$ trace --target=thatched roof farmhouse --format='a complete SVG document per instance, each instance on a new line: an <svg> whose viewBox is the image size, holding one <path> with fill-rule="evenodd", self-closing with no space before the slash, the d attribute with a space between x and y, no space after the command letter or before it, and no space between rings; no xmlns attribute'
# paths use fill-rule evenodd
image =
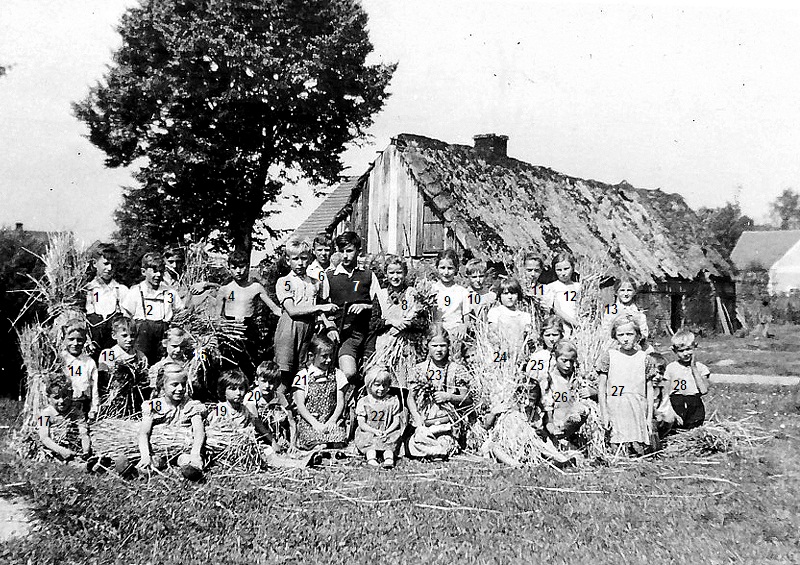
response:
<svg viewBox="0 0 800 565"><path fill-rule="evenodd" d="M416 135L399 134L360 177L350 178L334 190L335 206L324 203L295 233L342 232L347 225L365 237L367 253L384 252L416 257L431 255L447 247L470 249L490 259L520 248L535 248L547 256L554 250L567 249L577 254L606 257L616 272L627 272L644 286L640 302L656 325L667 331L686 324L711 327L734 318L735 295L731 265L719 252L714 241L702 228L698 218L679 195L634 187L624 182L616 185L567 176L545 167L534 165L506 156L507 137L490 134L475 136L475 146L452 144ZM350 193L344 205L345 191Z"/></svg>

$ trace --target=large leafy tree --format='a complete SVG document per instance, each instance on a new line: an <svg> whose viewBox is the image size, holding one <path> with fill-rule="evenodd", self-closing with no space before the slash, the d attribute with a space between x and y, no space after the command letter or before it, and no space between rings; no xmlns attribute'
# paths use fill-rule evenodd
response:
<svg viewBox="0 0 800 565"><path fill-rule="evenodd" d="M772 217L781 229L796 229L800 227L800 194L791 188L787 188L770 205Z"/></svg>
<svg viewBox="0 0 800 565"><path fill-rule="evenodd" d="M719 242L726 257L730 256L743 231L754 228L754 221L748 216L742 214L739 202L728 202L723 206L716 208L709 208L703 207L698 210L698 215L702 223Z"/></svg>
<svg viewBox="0 0 800 565"><path fill-rule="evenodd" d="M366 28L367 16L356 0L145 0L125 13L119 29L123 42L102 82L93 87L87 97L74 105L75 114L88 125L90 141L105 152L107 166L141 165L135 176L139 186L126 188L116 217L122 242L172 243L188 234L210 238L220 247L251 248L253 228L266 203L273 201L291 177L301 174L313 183L334 182L343 169L340 157L347 143L362 137L377 111L383 107L395 65L367 64L366 59L372 48Z"/></svg>

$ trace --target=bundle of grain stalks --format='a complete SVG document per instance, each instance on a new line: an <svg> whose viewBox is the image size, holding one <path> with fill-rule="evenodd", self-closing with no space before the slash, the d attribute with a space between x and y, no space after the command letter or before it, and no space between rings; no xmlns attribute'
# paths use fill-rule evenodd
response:
<svg viewBox="0 0 800 565"><path fill-rule="evenodd" d="M260 444L253 429L236 430L206 427L206 454L210 461L214 464L244 472L267 468L267 456L264 450L264 445ZM122 455L132 458L139 457L138 438L140 420L108 418L96 421L90 428L94 451L100 455L115 458ZM153 426L150 442L153 454L165 455L168 459L192 450L192 428L180 428L168 426Z"/></svg>
<svg viewBox="0 0 800 565"><path fill-rule="evenodd" d="M670 455L686 456L690 455L705 456L720 453L731 453L740 454L745 450L772 437L764 434L764 430L748 418L738 420L734 419L722 419L715 412L704 424L691 430L681 431L667 438L667 443L664 453Z"/></svg>
<svg viewBox="0 0 800 565"><path fill-rule="evenodd" d="M21 354L26 374L24 384L25 395L23 407L20 416L20 437L35 432L34 425L34 420L41 411L47 405L46 386L54 379L64 379L59 342L52 328L35 323L25 326L18 334Z"/></svg>

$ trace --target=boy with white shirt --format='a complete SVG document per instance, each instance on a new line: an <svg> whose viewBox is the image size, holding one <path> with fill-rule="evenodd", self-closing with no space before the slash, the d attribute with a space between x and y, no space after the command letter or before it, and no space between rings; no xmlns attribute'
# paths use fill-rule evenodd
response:
<svg viewBox="0 0 800 565"><path fill-rule="evenodd" d="M128 291L127 287L113 279L113 262L114 248L108 245L100 244L91 255L91 261L96 273L95 277L86 285L86 309L93 354L95 361L100 350L111 347L114 342L112 335L112 320L121 314L121 304Z"/></svg>

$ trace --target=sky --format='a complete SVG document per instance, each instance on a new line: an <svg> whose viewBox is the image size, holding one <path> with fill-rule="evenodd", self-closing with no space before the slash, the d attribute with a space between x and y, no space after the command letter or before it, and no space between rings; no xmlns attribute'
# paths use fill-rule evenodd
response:
<svg viewBox="0 0 800 565"><path fill-rule="evenodd" d="M400 2L363 0L375 49L370 62L398 62L388 101L369 131L368 139L344 153L345 174L360 174L397 133L415 133L454 143L471 144L475 134L492 132L509 136L508 155L570 175L614 184L624 179L635 186L677 192L694 208L738 200L745 213L765 222L771 201L786 188L800 189L800 72L800 6L788 10L783 3L695 2L538 2L530 0L407 0ZM0 63L12 66L0 83L0 226L23 222L28 229L70 229L86 241L107 238L114 228L112 213L120 201L121 187L133 184L129 171L104 168L104 155L87 141L85 127L72 116L70 103L85 96L90 86L100 79L120 39L113 29L131 0L1 0L0 5ZM306 186L297 188L304 206L279 205L282 212L268 221L275 228L297 226L317 203Z"/></svg>

